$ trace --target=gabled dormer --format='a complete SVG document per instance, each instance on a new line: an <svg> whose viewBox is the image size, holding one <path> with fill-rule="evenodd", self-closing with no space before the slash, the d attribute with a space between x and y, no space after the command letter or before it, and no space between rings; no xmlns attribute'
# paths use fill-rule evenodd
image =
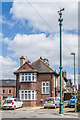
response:
<svg viewBox="0 0 80 120"><path fill-rule="evenodd" d="M24 62L24 58L23 55L20 59L20 68L14 72L14 74L19 75L19 82L36 82L37 80L37 70L30 65L29 62Z"/></svg>

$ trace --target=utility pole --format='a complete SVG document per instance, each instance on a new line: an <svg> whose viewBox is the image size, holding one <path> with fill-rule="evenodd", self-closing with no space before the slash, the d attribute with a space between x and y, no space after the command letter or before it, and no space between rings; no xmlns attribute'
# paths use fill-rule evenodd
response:
<svg viewBox="0 0 80 120"><path fill-rule="evenodd" d="M76 83L75 70L75 53L72 53L70 54L74 56L74 87L75 99L75 113L76 111Z"/></svg>
<svg viewBox="0 0 80 120"><path fill-rule="evenodd" d="M60 28L60 68L59 66L60 70L60 106L59 113L62 114L63 114L63 107L62 94L62 21L63 23L62 15L62 11L64 11L64 7L63 9L61 9L58 11L60 18L58 19Z"/></svg>

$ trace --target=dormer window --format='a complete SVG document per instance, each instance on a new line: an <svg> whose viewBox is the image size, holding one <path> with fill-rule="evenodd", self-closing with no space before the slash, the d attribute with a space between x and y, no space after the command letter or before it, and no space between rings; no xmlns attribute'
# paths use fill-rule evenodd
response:
<svg viewBox="0 0 80 120"><path fill-rule="evenodd" d="M20 82L36 82L36 73L22 73L24 74L20 74Z"/></svg>

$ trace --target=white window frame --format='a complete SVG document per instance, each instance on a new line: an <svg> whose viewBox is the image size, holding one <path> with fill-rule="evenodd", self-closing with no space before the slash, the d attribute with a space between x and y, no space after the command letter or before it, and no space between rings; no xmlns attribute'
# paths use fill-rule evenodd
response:
<svg viewBox="0 0 80 120"><path fill-rule="evenodd" d="M20 74L20 82L36 82L37 80L37 73L24 73ZM24 76L24 80L22 80L22 76ZM29 80L29 76L31 76L31 80ZM27 76L27 80L25 79L26 77ZM34 79L33 81L33 77L34 75ZM27 74L28 75L26 75L26 74Z"/></svg>
<svg viewBox="0 0 80 120"><path fill-rule="evenodd" d="M3 93L3 90L6 90L4 89L2 89L2 93L3 94L4 94L6 93Z"/></svg>
<svg viewBox="0 0 80 120"><path fill-rule="evenodd" d="M12 90L10 88L8 91L8 94L10 94L13 92L11 91L11 93L9 93L9 90Z"/></svg>
<svg viewBox="0 0 80 120"><path fill-rule="evenodd" d="M20 100L25 101L35 101L36 99L36 91L35 90L21 90L19 91L20 93ZM33 92L32 94L32 92L34 91L34 99L32 99ZM29 100L29 93L30 91L30 96L31 96ZM27 95L27 99L25 99L25 95ZM23 91L23 100L22 97L22 91Z"/></svg>
<svg viewBox="0 0 80 120"><path fill-rule="evenodd" d="M49 85L47 86L46 85L46 83L50 84L48 83L50 82L46 82L42 82L42 94L50 94L48 93L50 92L47 93L46 90L47 87L48 87L49 90ZM43 92L43 86L45 89L45 93ZM43 83L45 84L45 86L44 86L43 85Z"/></svg>

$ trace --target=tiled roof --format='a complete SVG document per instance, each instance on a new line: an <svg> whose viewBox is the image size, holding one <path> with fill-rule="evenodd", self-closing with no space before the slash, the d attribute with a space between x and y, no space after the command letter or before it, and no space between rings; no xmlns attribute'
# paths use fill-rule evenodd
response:
<svg viewBox="0 0 80 120"><path fill-rule="evenodd" d="M0 79L0 88L1 86L4 87L16 87L16 80L6 79L7 80L2 79L1 81Z"/></svg>
<svg viewBox="0 0 80 120"><path fill-rule="evenodd" d="M40 59L37 60L32 63L29 64L34 68L40 73L49 73L56 72L45 63Z"/></svg>
<svg viewBox="0 0 80 120"><path fill-rule="evenodd" d="M53 71L55 75L57 73L50 67L40 59L37 60L31 63L29 62L30 63L26 62L18 69L18 70L13 73L15 74L25 72L32 72L45 73L53 73Z"/></svg>
<svg viewBox="0 0 80 120"><path fill-rule="evenodd" d="M37 70L32 67L29 63L25 62L18 70L14 72L14 74L22 72L37 72Z"/></svg>

